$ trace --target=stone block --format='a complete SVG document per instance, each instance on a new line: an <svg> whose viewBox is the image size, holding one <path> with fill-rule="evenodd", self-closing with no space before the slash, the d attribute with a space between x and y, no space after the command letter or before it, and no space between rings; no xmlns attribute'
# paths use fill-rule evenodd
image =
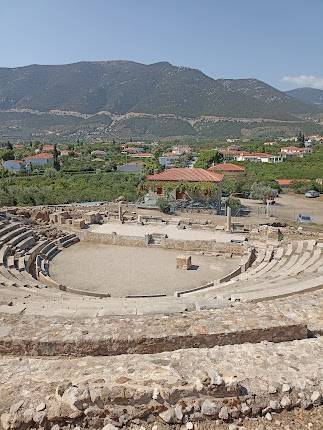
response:
<svg viewBox="0 0 323 430"><path fill-rule="evenodd" d="M190 270L190 269L192 265L191 260L191 256L178 256L176 259L176 267L177 269L186 270Z"/></svg>

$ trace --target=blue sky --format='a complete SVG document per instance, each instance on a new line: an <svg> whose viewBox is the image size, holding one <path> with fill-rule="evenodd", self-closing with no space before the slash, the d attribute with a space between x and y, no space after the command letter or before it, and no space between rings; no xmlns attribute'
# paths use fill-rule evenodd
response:
<svg viewBox="0 0 323 430"><path fill-rule="evenodd" d="M30 64L58 64L88 60L101 60L124 59L147 63L167 61L173 64L197 68L215 78L240 78L255 77L282 89L287 89L299 86L311 86L323 89L323 0L90 0L0 0L0 67L13 67Z"/></svg>

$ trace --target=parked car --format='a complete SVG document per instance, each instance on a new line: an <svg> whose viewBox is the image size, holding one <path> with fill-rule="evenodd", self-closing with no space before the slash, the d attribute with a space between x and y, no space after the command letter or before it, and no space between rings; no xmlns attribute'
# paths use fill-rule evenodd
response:
<svg viewBox="0 0 323 430"><path fill-rule="evenodd" d="M245 192L236 193L232 193L232 197L234 197L248 199L250 198L250 192L244 191Z"/></svg>
<svg viewBox="0 0 323 430"><path fill-rule="evenodd" d="M310 190L306 192L305 193L305 197L310 198L315 198L320 196L319 192L318 192L315 190Z"/></svg>
<svg viewBox="0 0 323 430"><path fill-rule="evenodd" d="M309 223L313 222L312 217L310 215L304 214L299 214L297 217L297 221L303 223Z"/></svg>

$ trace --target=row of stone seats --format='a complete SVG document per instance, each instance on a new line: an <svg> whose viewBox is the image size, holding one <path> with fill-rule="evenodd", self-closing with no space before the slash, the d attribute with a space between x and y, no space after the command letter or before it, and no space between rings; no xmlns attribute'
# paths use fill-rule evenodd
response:
<svg viewBox="0 0 323 430"><path fill-rule="evenodd" d="M299 241L278 247L274 251L271 246L266 249L267 258L260 263L235 278L229 282L214 286L205 292L204 296L220 297L232 300L256 300L287 295L320 288L323 282L323 263L322 248L316 245L315 241L311 240L309 241ZM271 258L267 257L271 254Z"/></svg>
<svg viewBox="0 0 323 430"><path fill-rule="evenodd" d="M1 273L0 281L3 286L27 288L41 287L42 285L36 281L26 268L26 262L27 254L35 244L36 240L36 235L29 227L18 223L5 221L0 223L0 275Z"/></svg>
<svg viewBox="0 0 323 430"><path fill-rule="evenodd" d="M59 238L51 241L47 240L40 244L38 248L36 246L32 251L32 256L30 262L29 259L27 265L29 273L33 273L34 277L42 283L42 285L45 285L49 287L59 288L60 286L53 280L51 278L49 274L49 261L57 255L62 249L67 247L79 241L79 238L74 234L67 234Z"/></svg>

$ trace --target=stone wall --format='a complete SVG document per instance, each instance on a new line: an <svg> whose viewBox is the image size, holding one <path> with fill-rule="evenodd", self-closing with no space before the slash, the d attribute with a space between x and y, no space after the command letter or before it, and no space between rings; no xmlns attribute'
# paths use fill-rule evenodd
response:
<svg viewBox="0 0 323 430"><path fill-rule="evenodd" d="M208 241L204 240L180 240L163 237L159 246L166 249L172 249L186 251L196 251L215 252L232 254L237 255L243 255L247 250L245 245L230 243L217 242L213 240ZM79 236L81 241L97 242L97 243L113 245L126 246L143 247L154 246L149 244L149 237L130 236L120 235L115 233L109 234L105 234L88 231L80 231Z"/></svg>

